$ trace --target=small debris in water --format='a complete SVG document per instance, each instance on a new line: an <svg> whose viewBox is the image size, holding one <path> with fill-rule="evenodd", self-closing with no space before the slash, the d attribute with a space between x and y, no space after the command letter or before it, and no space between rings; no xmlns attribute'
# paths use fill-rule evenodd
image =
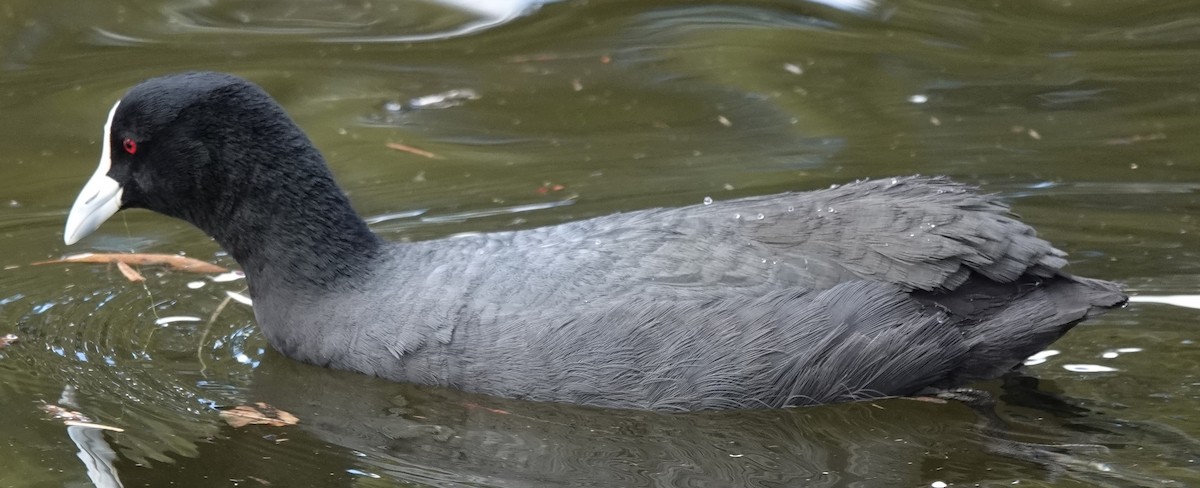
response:
<svg viewBox="0 0 1200 488"><path fill-rule="evenodd" d="M576 78L571 80L572 89L577 92L583 90L583 86L580 80L581 79Z"/></svg>
<svg viewBox="0 0 1200 488"><path fill-rule="evenodd" d="M1028 136L1035 140L1041 140L1041 136L1040 135L1037 131L1033 129L1029 129L1027 132Z"/></svg>
<svg viewBox="0 0 1200 488"><path fill-rule="evenodd" d="M550 192L556 192L564 190L566 188L565 185L560 184L556 184L549 182L545 182L535 191L539 194L544 195Z"/></svg>
<svg viewBox="0 0 1200 488"><path fill-rule="evenodd" d="M474 403L464 403L464 407L481 409L495 414L508 415L512 413L505 410L488 407L484 406Z"/></svg>
<svg viewBox="0 0 1200 488"><path fill-rule="evenodd" d="M925 104L928 100L928 96L921 94L917 94L909 97L908 101L915 104Z"/></svg>
<svg viewBox="0 0 1200 488"><path fill-rule="evenodd" d="M219 411L221 418L234 428L239 428L248 425L266 425L280 427L298 424L299 419L291 414L262 402L257 402L253 405L245 405Z"/></svg>
<svg viewBox="0 0 1200 488"><path fill-rule="evenodd" d="M730 127L732 126L732 122L727 118L722 115L717 117L717 119L720 124L726 127Z"/></svg>
<svg viewBox="0 0 1200 488"><path fill-rule="evenodd" d="M386 143L387 148L412 154L432 159L444 159L441 157L431 152L400 143Z"/></svg>
<svg viewBox="0 0 1200 488"><path fill-rule="evenodd" d="M198 289L203 287L206 283L202 281L194 281L187 283L187 287L190 289Z"/></svg>
<svg viewBox="0 0 1200 488"><path fill-rule="evenodd" d="M949 485L948 484L942 481L935 481L930 484L931 488L945 488Z"/></svg>
<svg viewBox="0 0 1200 488"><path fill-rule="evenodd" d="M713 203L713 199L709 196L705 196L707 197L704 197L703 202L704 205L710 205Z"/></svg>
<svg viewBox="0 0 1200 488"><path fill-rule="evenodd" d="M167 317L163 317L155 320L155 325L165 325L178 322L199 322L203 320L199 317L187 316L169 316Z"/></svg>
<svg viewBox="0 0 1200 488"><path fill-rule="evenodd" d="M800 65L791 63L785 63L783 66L786 71L793 74L798 75L803 74L803 69Z"/></svg>
<svg viewBox="0 0 1200 488"><path fill-rule="evenodd" d="M145 281L145 277L126 263L121 261L116 261L117 267L124 277L131 282L140 283Z"/></svg>

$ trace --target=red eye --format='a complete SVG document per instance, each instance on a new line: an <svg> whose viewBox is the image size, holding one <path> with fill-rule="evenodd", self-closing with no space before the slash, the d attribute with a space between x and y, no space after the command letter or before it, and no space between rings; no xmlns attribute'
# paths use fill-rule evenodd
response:
<svg viewBox="0 0 1200 488"><path fill-rule="evenodd" d="M126 152L130 154L135 154L137 151L137 143L130 138L125 138L123 142L123 147Z"/></svg>

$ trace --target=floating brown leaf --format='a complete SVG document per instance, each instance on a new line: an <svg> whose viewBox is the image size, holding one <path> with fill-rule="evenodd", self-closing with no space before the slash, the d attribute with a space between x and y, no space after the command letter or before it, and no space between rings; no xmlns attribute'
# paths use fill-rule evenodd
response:
<svg viewBox="0 0 1200 488"><path fill-rule="evenodd" d="M443 159L434 153L400 143L387 143L386 146L391 149L405 152L433 159Z"/></svg>
<svg viewBox="0 0 1200 488"><path fill-rule="evenodd" d="M268 425L278 427L298 424L299 419L293 415L285 411L277 409L263 402L257 402L253 405L244 405L221 411L220 416L230 425L236 429L248 425Z"/></svg>
<svg viewBox="0 0 1200 488"><path fill-rule="evenodd" d="M226 268L200 260L183 256L163 254L119 253L89 253L71 256L60 259L36 262L32 265L83 263L106 264L114 262L141 266L164 265L174 270L197 273L210 274L228 272Z"/></svg>
<svg viewBox="0 0 1200 488"><path fill-rule="evenodd" d="M11 334L7 334L0 337L0 350L14 343L20 341L17 335Z"/></svg>
<svg viewBox="0 0 1200 488"><path fill-rule="evenodd" d="M145 278L140 273L124 262L120 261L116 261L118 270L123 274L125 278L132 282L144 282Z"/></svg>

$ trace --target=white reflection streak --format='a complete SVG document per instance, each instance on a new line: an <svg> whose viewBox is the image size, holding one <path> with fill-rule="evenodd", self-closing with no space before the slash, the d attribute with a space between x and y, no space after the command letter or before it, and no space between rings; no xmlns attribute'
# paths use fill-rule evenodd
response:
<svg viewBox="0 0 1200 488"><path fill-rule="evenodd" d="M430 0L434 3L442 4L490 18L499 19L510 19L521 15L535 5L545 2L541 0Z"/></svg>
<svg viewBox="0 0 1200 488"><path fill-rule="evenodd" d="M392 36L350 37L339 37L328 40L336 42L374 43L415 42L444 39L464 36L504 24L516 18L529 14L545 3L549 3L556 0L429 0L430 2L443 5L476 15L479 19L467 23L456 29L428 34ZM873 1L871 0L850 0L854 1Z"/></svg>
<svg viewBox="0 0 1200 488"><path fill-rule="evenodd" d="M1151 303L1164 304L1195 309L1200 309L1200 295L1163 295L1159 296L1151 295L1142 295L1138 296L1131 296L1128 301L1136 303Z"/></svg>
<svg viewBox="0 0 1200 488"><path fill-rule="evenodd" d="M422 34L387 36L370 36L337 35L336 32L356 28L363 28L367 25L351 23L325 22L317 29L300 32L323 42L362 43L424 42L464 36L504 24L516 18L527 15L546 3L554 2L559 0L424 0L429 3L441 5L472 15L476 18L450 30ZM214 25L210 23L199 23L190 18L188 11L211 8L216 0L181 0L161 10L167 20L165 25L181 27L188 30L216 33L296 34L296 31L266 24L251 23L233 26ZM94 28L101 42L117 45L143 44L157 41L126 36ZM849 0L854 1L875 1L871 0Z"/></svg>
<svg viewBox="0 0 1200 488"><path fill-rule="evenodd" d="M103 429L81 425L67 425L68 436L79 449L77 456L85 465L88 477L97 488L124 488L113 465L117 456L115 452L103 437ZM78 409L79 405L76 400L77 390L74 386L69 384L64 386L58 404Z"/></svg>
<svg viewBox="0 0 1200 488"><path fill-rule="evenodd" d="M124 488L113 465L117 455L105 439L102 429L75 425L67 426L67 431L70 438L79 449L77 455L86 467L88 477L97 488Z"/></svg>

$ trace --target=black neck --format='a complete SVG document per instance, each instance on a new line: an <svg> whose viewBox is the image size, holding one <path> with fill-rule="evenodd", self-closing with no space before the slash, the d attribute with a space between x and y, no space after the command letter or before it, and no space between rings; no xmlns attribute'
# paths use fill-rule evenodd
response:
<svg viewBox="0 0 1200 488"><path fill-rule="evenodd" d="M268 155L258 155L256 164L234 166L248 169L246 174L232 175L221 184L227 191L222 192L221 201L210 202L209 210L184 217L214 238L241 266L247 274L253 293L257 294L257 289L281 287L288 290L324 290L350 286L369 275L371 268L368 264L380 254L381 242L354 211L349 201L338 187L320 155L305 138L296 148L277 147Z"/></svg>

